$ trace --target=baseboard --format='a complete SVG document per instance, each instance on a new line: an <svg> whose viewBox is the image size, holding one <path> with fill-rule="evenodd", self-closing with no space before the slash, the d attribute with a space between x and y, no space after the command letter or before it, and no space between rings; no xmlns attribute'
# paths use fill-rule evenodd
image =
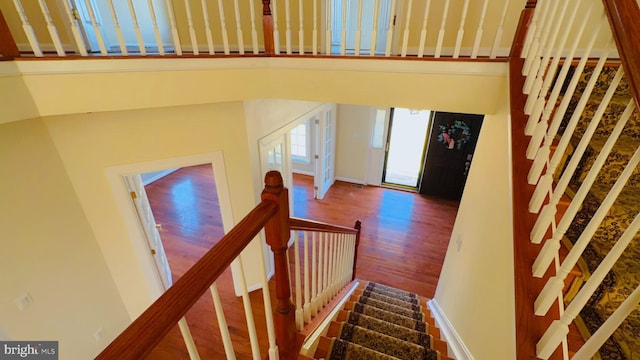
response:
<svg viewBox="0 0 640 360"><path fill-rule="evenodd" d="M427 304L437 324L441 331L441 333L448 345L452 353L448 355L457 360L476 360L473 356L446 316L446 315L435 299L431 299Z"/></svg>
<svg viewBox="0 0 640 360"><path fill-rule="evenodd" d="M343 177L335 177L336 182L337 181L340 181L357 184L364 185L366 185L366 182L362 180Z"/></svg>
<svg viewBox="0 0 640 360"><path fill-rule="evenodd" d="M292 173L297 174L311 176L315 176L314 172L307 171L295 169L292 169Z"/></svg>

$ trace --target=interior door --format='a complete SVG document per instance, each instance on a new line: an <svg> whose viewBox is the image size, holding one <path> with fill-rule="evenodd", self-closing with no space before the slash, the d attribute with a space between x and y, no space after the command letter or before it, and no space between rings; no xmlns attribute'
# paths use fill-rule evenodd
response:
<svg viewBox="0 0 640 360"><path fill-rule="evenodd" d="M171 271L158 229L158 225L155 220L152 211L142 180L139 174L133 174L135 175L125 176L124 179L131 196L137 214L144 231L153 258L165 288L172 286L172 278Z"/></svg>
<svg viewBox="0 0 640 360"><path fill-rule="evenodd" d="M426 158L419 193L456 200L460 200L462 195L483 121L484 115L463 114L457 113L435 112L430 132Z"/></svg>
<svg viewBox="0 0 640 360"><path fill-rule="evenodd" d="M367 161L367 184L376 186L380 186L382 181L385 158L385 145L386 143L390 109L387 108L383 109L375 109L375 113L372 115L373 121Z"/></svg>
<svg viewBox="0 0 640 360"><path fill-rule="evenodd" d="M316 157L317 155L315 178L315 197L318 199L323 199L329 189L335 181L335 134L336 130L335 109L335 104L324 110L320 118L316 123L318 127L316 132L317 136L317 148Z"/></svg>

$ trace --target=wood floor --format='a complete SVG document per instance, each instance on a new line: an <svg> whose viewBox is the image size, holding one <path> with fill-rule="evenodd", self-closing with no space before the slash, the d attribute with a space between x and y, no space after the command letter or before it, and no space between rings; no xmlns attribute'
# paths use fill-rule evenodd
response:
<svg viewBox="0 0 640 360"><path fill-rule="evenodd" d="M295 175L293 193L295 216L352 227L356 220L361 220L363 224L356 274L359 279L369 280L391 285L429 297L434 294L458 206L458 202L427 197L413 193L377 187L366 187L336 181L323 200L313 200L313 177ZM223 235L211 165L201 165L181 169L151 184L146 188L157 223L163 224L161 234L175 281L209 248ZM216 359L225 358L210 294L205 294L186 316L202 359ZM228 269L217 283L238 359L250 359L251 355L241 298L234 296L230 271ZM187 359L188 355L177 325L150 355L148 359ZM253 314L260 330L265 322L263 306L253 305ZM263 358L268 348L266 332L259 330L260 347ZM252 304L261 304L262 294L260 290L251 293Z"/></svg>

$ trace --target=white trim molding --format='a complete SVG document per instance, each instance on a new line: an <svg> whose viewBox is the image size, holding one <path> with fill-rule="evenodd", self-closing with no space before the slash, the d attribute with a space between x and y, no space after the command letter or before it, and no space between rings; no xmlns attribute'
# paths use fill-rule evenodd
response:
<svg viewBox="0 0 640 360"><path fill-rule="evenodd" d="M449 349L453 354L449 354L449 356L457 360L475 360L475 359L458 334L442 309L435 299L427 301L427 306L431 311L436 323L440 329L445 341L447 342Z"/></svg>

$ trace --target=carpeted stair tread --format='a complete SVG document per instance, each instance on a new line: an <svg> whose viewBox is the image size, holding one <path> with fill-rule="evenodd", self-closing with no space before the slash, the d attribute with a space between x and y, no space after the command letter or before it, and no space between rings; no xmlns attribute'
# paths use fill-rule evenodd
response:
<svg viewBox="0 0 640 360"><path fill-rule="evenodd" d="M344 306L344 310L350 310L354 312L377 318L388 322L422 332L426 332L428 326L426 322L414 319L401 315L371 306L358 303L347 302Z"/></svg>
<svg viewBox="0 0 640 360"><path fill-rule="evenodd" d="M357 302L362 304L372 306L384 310L415 319L417 320L424 321L425 315L422 310L420 306L413 307L409 308L393 304L388 303L384 301L364 296L352 296L349 300L353 302Z"/></svg>
<svg viewBox="0 0 640 360"><path fill-rule="evenodd" d="M417 300L419 300L419 296L417 294L402 290L389 287L389 286L371 282L368 282L364 288L364 290L373 292L400 299L402 299L407 302L411 302Z"/></svg>
<svg viewBox="0 0 640 360"><path fill-rule="evenodd" d="M447 343L440 339L440 332L438 328L428 327L427 332L421 332L361 314L343 310L339 312L335 322L343 322L362 327L390 336L440 351L442 353L446 353Z"/></svg>
<svg viewBox="0 0 640 360"><path fill-rule="evenodd" d="M433 349L409 342L358 326L356 326L346 323L337 323L333 322L326 336L337 338L352 343L404 360L412 360L416 359L431 360L435 360L439 359L439 352Z"/></svg>
<svg viewBox="0 0 640 360"><path fill-rule="evenodd" d="M419 299L410 299L413 301L406 301L402 298L398 298L391 296L385 295L381 293L373 292L368 290L356 289L354 295L369 297L375 299L379 300L384 301L391 304L412 308L416 306L421 308Z"/></svg>
<svg viewBox="0 0 640 360"><path fill-rule="evenodd" d="M318 347L321 348L327 348L326 355L318 357L317 353L316 358L323 358L327 360L386 360L398 360L395 357L378 352L359 345L335 338L328 339L323 337Z"/></svg>

